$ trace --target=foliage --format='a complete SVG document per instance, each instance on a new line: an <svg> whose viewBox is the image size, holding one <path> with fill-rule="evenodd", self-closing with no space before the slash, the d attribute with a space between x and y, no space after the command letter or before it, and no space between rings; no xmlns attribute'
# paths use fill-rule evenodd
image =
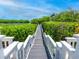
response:
<svg viewBox="0 0 79 59"><path fill-rule="evenodd" d="M75 29L75 33L78 34L79 34L79 24L76 24Z"/></svg>
<svg viewBox="0 0 79 59"><path fill-rule="evenodd" d="M10 19L12 20L4 19L0 19L0 23L29 23L29 21L27 20L14 20Z"/></svg>
<svg viewBox="0 0 79 59"><path fill-rule="evenodd" d="M13 25L9 24L0 24L0 30L2 34L9 36L14 36L16 38L13 40L20 41L24 41L28 35L30 35L34 33L36 28L36 25L34 24L11 24Z"/></svg>
<svg viewBox="0 0 79 59"><path fill-rule="evenodd" d="M44 16L44 17L36 19L32 19L31 22L31 23L36 24L38 24L49 21L50 20L48 16Z"/></svg>
<svg viewBox="0 0 79 59"><path fill-rule="evenodd" d="M2 25L0 24L1 27L0 28L2 32L2 34L5 34L9 36L14 36L15 38L15 40L24 41L26 37L30 34L33 34L35 30L36 26L35 24L42 24L44 29L44 33L45 32L50 35L51 35L52 38L56 41L61 41L59 40L64 39L65 36L72 36L74 32L75 33L79 33L79 24L76 22L79 22L79 12L78 11L70 10L66 10L68 11L64 11L59 13L54 13L50 16L45 16L41 18L36 18L31 20L31 23L33 24L19 24L18 26L18 23L29 23L29 21L27 20L11 20L5 19L7 20L3 19L0 19L0 23L10 23L9 25L5 24L7 25L3 24ZM11 25L11 23L14 23L14 24ZM15 24L16 22L16 26Z"/></svg>
<svg viewBox="0 0 79 59"><path fill-rule="evenodd" d="M75 25L78 23L74 22L44 22L43 25L44 32L45 32L51 36L55 41L59 41L64 39L64 37L68 36L72 36L75 32Z"/></svg>
<svg viewBox="0 0 79 59"><path fill-rule="evenodd" d="M58 13L54 13L50 16L46 16L41 18L32 19L31 22L31 23L36 24L42 23L45 22L51 21L64 22L79 22L79 12L71 9L69 10Z"/></svg>
<svg viewBox="0 0 79 59"><path fill-rule="evenodd" d="M39 23L38 19L32 19L31 22L33 24L39 24Z"/></svg>
<svg viewBox="0 0 79 59"><path fill-rule="evenodd" d="M79 22L79 12L78 11L70 10L66 10L68 11L61 12L57 14L52 14L50 17L52 22L53 21L59 21L62 22L60 21L65 22Z"/></svg>

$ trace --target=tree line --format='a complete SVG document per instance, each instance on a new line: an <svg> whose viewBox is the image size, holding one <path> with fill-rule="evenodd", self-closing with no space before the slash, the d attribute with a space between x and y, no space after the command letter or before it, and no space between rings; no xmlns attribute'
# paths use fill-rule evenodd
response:
<svg viewBox="0 0 79 59"><path fill-rule="evenodd" d="M0 23L29 23L29 20L22 20L10 19L0 19Z"/></svg>
<svg viewBox="0 0 79 59"><path fill-rule="evenodd" d="M35 24L39 23L51 21L64 22L79 22L79 11L71 10L66 10L68 11L63 11L59 13L53 13L53 14L49 16L45 16L41 18L31 20L31 23L37 23Z"/></svg>
<svg viewBox="0 0 79 59"><path fill-rule="evenodd" d="M14 20L10 19L12 20L4 19L0 19L0 23L31 23L38 24L44 22L52 21L65 22L79 22L79 11L76 11L71 9L69 10L64 11L57 13L53 13L52 15L48 16L44 16L40 18L35 18L30 21L28 20L22 20L24 19L20 20L18 20L14 19L16 20L12 19Z"/></svg>

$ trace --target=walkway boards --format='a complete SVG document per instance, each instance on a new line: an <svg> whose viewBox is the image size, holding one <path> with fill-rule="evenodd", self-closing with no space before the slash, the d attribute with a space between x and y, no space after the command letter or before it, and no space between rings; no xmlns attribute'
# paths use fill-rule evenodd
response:
<svg viewBox="0 0 79 59"><path fill-rule="evenodd" d="M41 26L39 24L38 27L36 31L34 44L33 45L31 49L29 54L28 59L48 59L47 56L44 45L43 44L42 35L41 30Z"/></svg>

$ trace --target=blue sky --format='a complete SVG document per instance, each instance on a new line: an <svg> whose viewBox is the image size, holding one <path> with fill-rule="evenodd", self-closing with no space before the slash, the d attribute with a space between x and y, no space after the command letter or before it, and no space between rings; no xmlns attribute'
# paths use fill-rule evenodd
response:
<svg viewBox="0 0 79 59"><path fill-rule="evenodd" d="M5 18L10 19L27 19L38 18L43 16L52 15L50 14L57 12L55 13L59 12L64 11L68 9L70 7L74 9L79 10L79 0L0 0L0 18L4 18L7 19Z"/></svg>

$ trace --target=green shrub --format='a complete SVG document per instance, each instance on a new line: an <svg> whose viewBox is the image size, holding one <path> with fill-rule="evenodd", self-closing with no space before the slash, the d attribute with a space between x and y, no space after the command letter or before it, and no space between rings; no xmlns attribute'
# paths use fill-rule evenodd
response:
<svg viewBox="0 0 79 59"><path fill-rule="evenodd" d="M16 38L13 40L20 41L24 41L28 35L30 35L34 33L36 28L36 25L34 24L11 24L13 25L9 24L3 24L0 26L1 34L4 34L8 36L14 36Z"/></svg>
<svg viewBox="0 0 79 59"><path fill-rule="evenodd" d="M55 41L59 41L64 39L64 37L68 36L72 36L75 32L75 25L78 23L74 22L45 22L41 25L43 25L44 32L50 35Z"/></svg>
<svg viewBox="0 0 79 59"><path fill-rule="evenodd" d="M13 19L15 20L9 19L10 20L6 19L0 19L0 23L29 23L29 20L17 20Z"/></svg>

